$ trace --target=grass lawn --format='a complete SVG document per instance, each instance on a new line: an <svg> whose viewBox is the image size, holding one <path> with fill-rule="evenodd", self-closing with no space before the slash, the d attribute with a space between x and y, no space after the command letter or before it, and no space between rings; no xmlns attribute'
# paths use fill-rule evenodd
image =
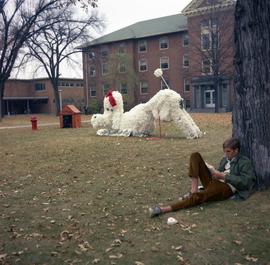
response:
<svg viewBox="0 0 270 265"><path fill-rule="evenodd" d="M40 127L35 133L30 128L8 129L0 130L0 214L0 264L21 265L106 264L129 265L167 265L182 264L199 265L207 264L211 265L270 264L270 191L258 192L245 201L238 202L231 200L203 205L150 219L148 215L148 207L160 203L167 204L189 190L190 179L186 176L189 156L194 151L200 151L207 162L217 165L222 155L222 142L231 135L231 114L193 114L193 118L205 134L202 139L188 140L181 137L181 132L171 123L162 123L162 139L157 139L159 132L157 128L153 139L140 138L102 137L96 136L89 123L84 123L81 129L60 129L57 125ZM6 118L0 123L0 127L21 124L30 124L30 115L16 118ZM39 117L39 122L57 122L57 118ZM175 217L179 224L167 225L167 217Z"/></svg>

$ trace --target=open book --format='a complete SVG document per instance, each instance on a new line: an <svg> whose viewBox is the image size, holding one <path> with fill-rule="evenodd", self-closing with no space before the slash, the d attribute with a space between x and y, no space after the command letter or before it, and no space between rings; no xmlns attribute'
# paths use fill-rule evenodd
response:
<svg viewBox="0 0 270 265"><path fill-rule="evenodd" d="M215 172L217 170L214 168L215 167L205 162L206 165L211 173Z"/></svg>

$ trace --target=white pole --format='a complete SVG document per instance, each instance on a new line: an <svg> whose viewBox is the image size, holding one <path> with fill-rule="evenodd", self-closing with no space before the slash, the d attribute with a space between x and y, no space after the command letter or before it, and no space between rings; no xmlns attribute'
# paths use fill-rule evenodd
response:
<svg viewBox="0 0 270 265"><path fill-rule="evenodd" d="M162 75L161 76L161 77L163 81L167 87L169 90L170 88L169 86Z"/></svg>
<svg viewBox="0 0 270 265"><path fill-rule="evenodd" d="M60 111L62 111L62 95L61 94L62 90L58 90L59 94L59 99L60 107Z"/></svg>

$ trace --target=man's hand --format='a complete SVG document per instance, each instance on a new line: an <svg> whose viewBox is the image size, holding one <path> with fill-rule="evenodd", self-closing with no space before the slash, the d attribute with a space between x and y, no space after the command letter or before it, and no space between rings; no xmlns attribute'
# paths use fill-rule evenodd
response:
<svg viewBox="0 0 270 265"><path fill-rule="evenodd" d="M212 172L211 171L211 175L216 179L223 180L225 179L225 174L224 173L217 170L216 170Z"/></svg>

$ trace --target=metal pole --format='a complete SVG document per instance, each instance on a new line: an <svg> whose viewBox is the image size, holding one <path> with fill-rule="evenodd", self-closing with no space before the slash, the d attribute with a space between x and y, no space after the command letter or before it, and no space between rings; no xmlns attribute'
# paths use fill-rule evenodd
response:
<svg viewBox="0 0 270 265"><path fill-rule="evenodd" d="M62 111L62 95L61 94L62 90L58 90L59 94L59 101L60 107L60 111Z"/></svg>
<svg viewBox="0 0 270 265"><path fill-rule="evenodd" d="M163 77L163 75L161 75L162 81L164 82L168 89L170 89L169 85L167 83Z"/></svg>

